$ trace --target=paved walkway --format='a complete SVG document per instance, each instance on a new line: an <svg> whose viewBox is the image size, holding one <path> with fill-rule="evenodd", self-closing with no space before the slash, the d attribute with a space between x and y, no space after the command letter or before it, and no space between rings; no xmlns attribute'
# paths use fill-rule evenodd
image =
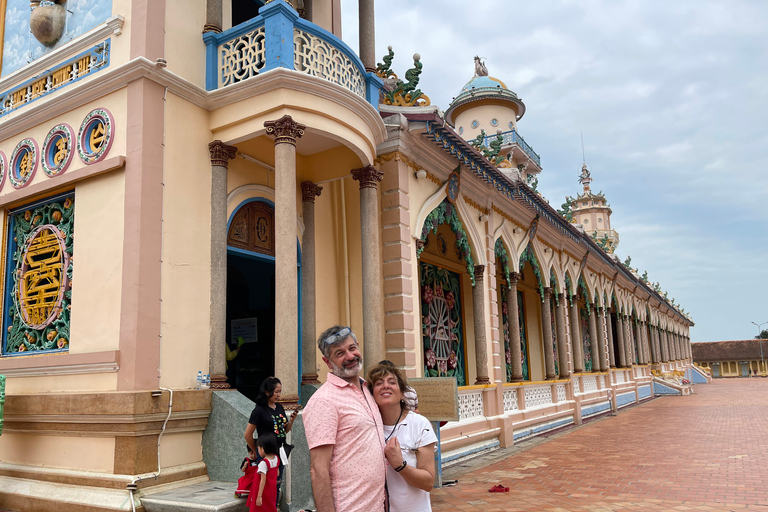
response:
<svg viewBox="0 0 768 512"><path fill-rule="evenodd" d="M696 395L684 397L664 397L620 411L617 417L606 417L548 438L528 441L510 450L511 454L503 458L491 455L485 461L469 463L475 467L453 468L446 473L449 478L458 478L458 485L432 491L433 511L547 511L552 512L581 511L628 511L743 510L768 512L768 378L715 380L712 384L695 386ZM500 483L510 488L509 493L489 493L488 488Z"/></svg>

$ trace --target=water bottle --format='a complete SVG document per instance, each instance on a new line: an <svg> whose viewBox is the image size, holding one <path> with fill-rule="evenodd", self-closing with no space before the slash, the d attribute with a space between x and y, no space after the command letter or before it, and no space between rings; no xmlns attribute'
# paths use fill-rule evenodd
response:
<svg viewBox="0 0 768 512"><path fill-rule="evenodd" d="M201 371L198 371L198 373L196 379L196 385L195 389L197 390L201 390L202 389L203 381L203 376Z"/></svg>
<svg viewBox="0 0 768 512"><path fill-rule="evenodd" d="M204 389L210 389L210 383L211 383L209 374L206 374L204 380Z"/></svg>

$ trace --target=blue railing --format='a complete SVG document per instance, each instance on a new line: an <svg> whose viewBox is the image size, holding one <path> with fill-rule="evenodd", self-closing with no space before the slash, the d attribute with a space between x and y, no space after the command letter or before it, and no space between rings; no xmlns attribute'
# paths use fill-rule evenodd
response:
<svg viewBox="0 0 768 512"><path fill-rule="evenodd" d="M513 144L516 144L523 149L528 156L540 167L541 166L540 157L526 141L513 128L513 130L502 132L503 140L502 145L505 146ZM490 147L490 143L496 139L498 135L487 135L484 142L484 147Z"/></svg>
<svg viewBox="0 0 768 512"><path fill-rule="evenodd" d="M299 17L298 13L284 0L275 0L261 8L259 16L221 33L204 33L203 39L207 47L206 62L206 90L213 90L243 81L280 67L322 78L348 89L378 107L379 93L384 83L374 74L366 71L361 60L342 40L320 27Z"/></svg>

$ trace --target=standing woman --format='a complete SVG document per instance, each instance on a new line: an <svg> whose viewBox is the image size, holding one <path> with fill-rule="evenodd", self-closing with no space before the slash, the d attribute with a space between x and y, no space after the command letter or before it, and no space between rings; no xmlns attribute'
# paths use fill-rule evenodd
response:
<svg viewBox="0 0 768 512"><path fill-rule="evenodd" d="M299 411L295 410L289 417L283 407L278 401L281 395L282 386L280 380L275 377L267 377L262 383L256 399L256 405L252 412L244 434L245 439L249 447L257 453L257 448L254 439L254 430L258 437L270 433L276 436L278 449L285 444L287 434L291 429ZM277 481L279 502L279 490L283 474L284 466L281 462Z"/></svg>
<svg viewBox="0 0 768 512"><path fill-rule="evenodd" d="M384 435L386 440L385 453L387 464L387 484L391 512L431 512L430 492L434 484L435 474L434 449L437 439L430 423L426 418L408 409L404 396L408 387L406 379L398 369L387 364L380 364L369 370L367 384L382 415Z"/></svg>

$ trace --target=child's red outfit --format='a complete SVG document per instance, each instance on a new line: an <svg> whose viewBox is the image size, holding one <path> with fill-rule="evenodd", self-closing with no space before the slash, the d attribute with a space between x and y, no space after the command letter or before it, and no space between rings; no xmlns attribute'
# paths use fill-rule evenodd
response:
<svg viewBox="0 0 768 512"><path fill-rule="evenodd" d="M278 455L270 458L264 458L259 463L256 476L253 480L250 494L246 503L249 507L249 512L276 512L277 508L277 484L280 462ZM256 506L256 500L258 496L262 475L266 476L266 483L262 492L262 502L261 506Z"/></svg>
<svg viewBox="0 0 768 512"><path fill-rule="evenodd" d="M237 489L236 489L235 493L237 497L248 497L252 487L252 484L257 474L257 461L246 458L241 465L241 469L246 464L247 464L244 475L238 479Z"/></svg>

